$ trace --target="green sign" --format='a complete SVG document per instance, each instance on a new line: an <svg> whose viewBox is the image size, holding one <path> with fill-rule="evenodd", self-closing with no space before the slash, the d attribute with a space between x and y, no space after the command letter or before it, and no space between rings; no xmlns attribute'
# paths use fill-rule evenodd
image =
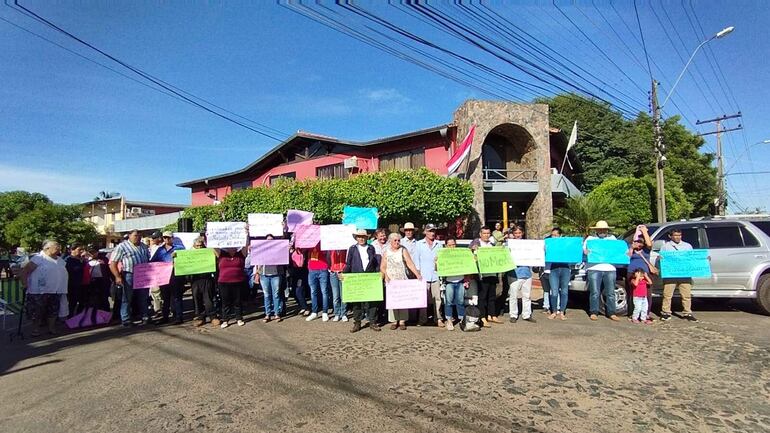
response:
<svg viewBox="0 0 770 433"><path fill-rule="evenodd" d="M462 275L477 274L478 270L475 259L471 250L466 248L440 248L437 253L437 271L438 275L443 277L448 276L457 276Z"/></svg>
<svg viewBox="0 0 770 433"><path fill-rule="evenodd" d="M351 273L343 274L342 285L342 301L346 303L355 302L381 301L384 299L383 294L383 281L380 272L370 272L366 273Z"/></svg>
<svg viewBox="0 0 770 433"><path fill-rule="evenodd" d="M509 250L504 247L481 247L476 251L480 273L487 274L506 272L516 268Z"/></svg>
<svg viewBox="0 0 770 433"><path fill-rule="evenodd" d="M216 271L215 256L213 249L207 248L201 248L202 249L179 250L175 252L174 265L174 272L177 276L197 274L208 273L212 273Z"/></svg>

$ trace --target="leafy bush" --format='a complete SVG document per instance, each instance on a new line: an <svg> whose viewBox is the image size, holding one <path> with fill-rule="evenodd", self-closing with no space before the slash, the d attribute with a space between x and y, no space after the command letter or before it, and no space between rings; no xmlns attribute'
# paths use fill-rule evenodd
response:
<svg viewBox="0 0 770 433"><path fill-rule="evenodd" d="M623 231L636 225L649 223L653 219L654 210L655 188L642 179L627 177L613 177L604 181L588 195L593 199L599 198L610 201L614 204L611 214L602 219L610 218L618 229Z"/></svg>

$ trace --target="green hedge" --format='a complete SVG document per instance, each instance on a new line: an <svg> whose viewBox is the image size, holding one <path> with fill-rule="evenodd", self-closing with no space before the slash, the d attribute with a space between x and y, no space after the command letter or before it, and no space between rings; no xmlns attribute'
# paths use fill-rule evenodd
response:
<svg viewBox="0 0 770 433"><path fill-rule="evenodd" d="M455 178L448 178L424 169L366 173L347 179L309 180L303 181L281 180L268 187L259 187L236 191L225 197L221 204L189 208L184 211L184 216L193 219L193 229L203 231L207 221L246 221L248 213L285 213L289 208L314 212L316 221L322 224L340 223L344 205L378 208L380 215L379 226L384 227L393 223L401 225L408 220L416 224L430 223L449 223L460 217L464 217L472 211L473 189L469 182Z"/></svg>

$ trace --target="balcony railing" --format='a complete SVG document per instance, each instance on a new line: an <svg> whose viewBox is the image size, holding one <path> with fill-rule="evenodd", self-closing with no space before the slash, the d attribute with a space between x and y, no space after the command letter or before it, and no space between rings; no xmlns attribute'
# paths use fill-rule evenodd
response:
<svg viewBox="0 0 770 433"><path fill-rule="evenodd" d="M516 170L494 169L483 169L484 182L537 182L537 170Z"/></svg>

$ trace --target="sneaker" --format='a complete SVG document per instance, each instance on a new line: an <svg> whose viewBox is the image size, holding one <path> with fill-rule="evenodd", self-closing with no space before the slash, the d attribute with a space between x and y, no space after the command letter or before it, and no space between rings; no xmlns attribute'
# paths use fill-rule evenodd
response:
<svg viewBox="0 0 770 433"><path fill-rule="evenodd" d="M347 316L346 315L342 315L344 316L341 316L340 320L343 322L348 322L349 320Z"/></svg>
<svg viewBox="0 0 770 433"><path fill-rule="evenodd" d="M318 314L317 313L313 313L308 316L307 316L305 320L308 322L309 322L318 318Z"/></svg>
<svg viewBox="0 0 770 433"><path fill-rule="evenodd" d="M246 323L242 320L237 320L237 325L240 326L244 326L245 324Z"/></svg>
<svg viewBox="0 0 770 433"><path fill-rule="evenodd" d="M660 320L663 321L668 321L671 319L671 315L667 313L662 313L660 317Z"/></svg>
<svg viewBox="0 0 770 433"><path fill-rule="evenodd" d="M536 323L536 322L535 318L530 316L530 317L522 319L525 321L532 323Z"/></svg>
<svg viewBox="0 0 770 433"><path fill-rule="evenodd" d="M686 314L681 317L684 319L693 322L698 322L697 318L691 314Z"/></svg>
<svg viewBox="0 0 770 433"><path fill-rule="evenodd" d="M516 323L518 319L518 317L512 316L509 318L509 322L512 323Z"/></svg>
<svg viewBox="0 0 770 433"><path fill-rule="evenodd" d="M340 317L338 316L334 316L331 321L334 322L336 322L340 321Z"/></svg>
<svg viewBox="0 0 770 433"><path fill-rule="evenodd" d="M221 325L220 326L221 329L224 329L228 327L229 326L229 322L227 321L222 321Z"/></svg>
<svg viewBox="0 0 770 433"><path fill-rule="evenodd" d="M220 326L222 322L217 318L213 318L212 320L211 318L211 325L217 327L215 326Z"/></svg>
<svg viewBox="0 0 770 433"><path fill-rule="evenodd" d="M329 314L327 313L322 313L322 321L324 322L328 322L329 320Z"/></svg>
<svg viewBox="0 0 770 433"><path fill-rule="evenodd" d="M452 331L454 330L454 326L451 320L447 320L449 321L446 321L446 328L448 331Z"/></svg>

